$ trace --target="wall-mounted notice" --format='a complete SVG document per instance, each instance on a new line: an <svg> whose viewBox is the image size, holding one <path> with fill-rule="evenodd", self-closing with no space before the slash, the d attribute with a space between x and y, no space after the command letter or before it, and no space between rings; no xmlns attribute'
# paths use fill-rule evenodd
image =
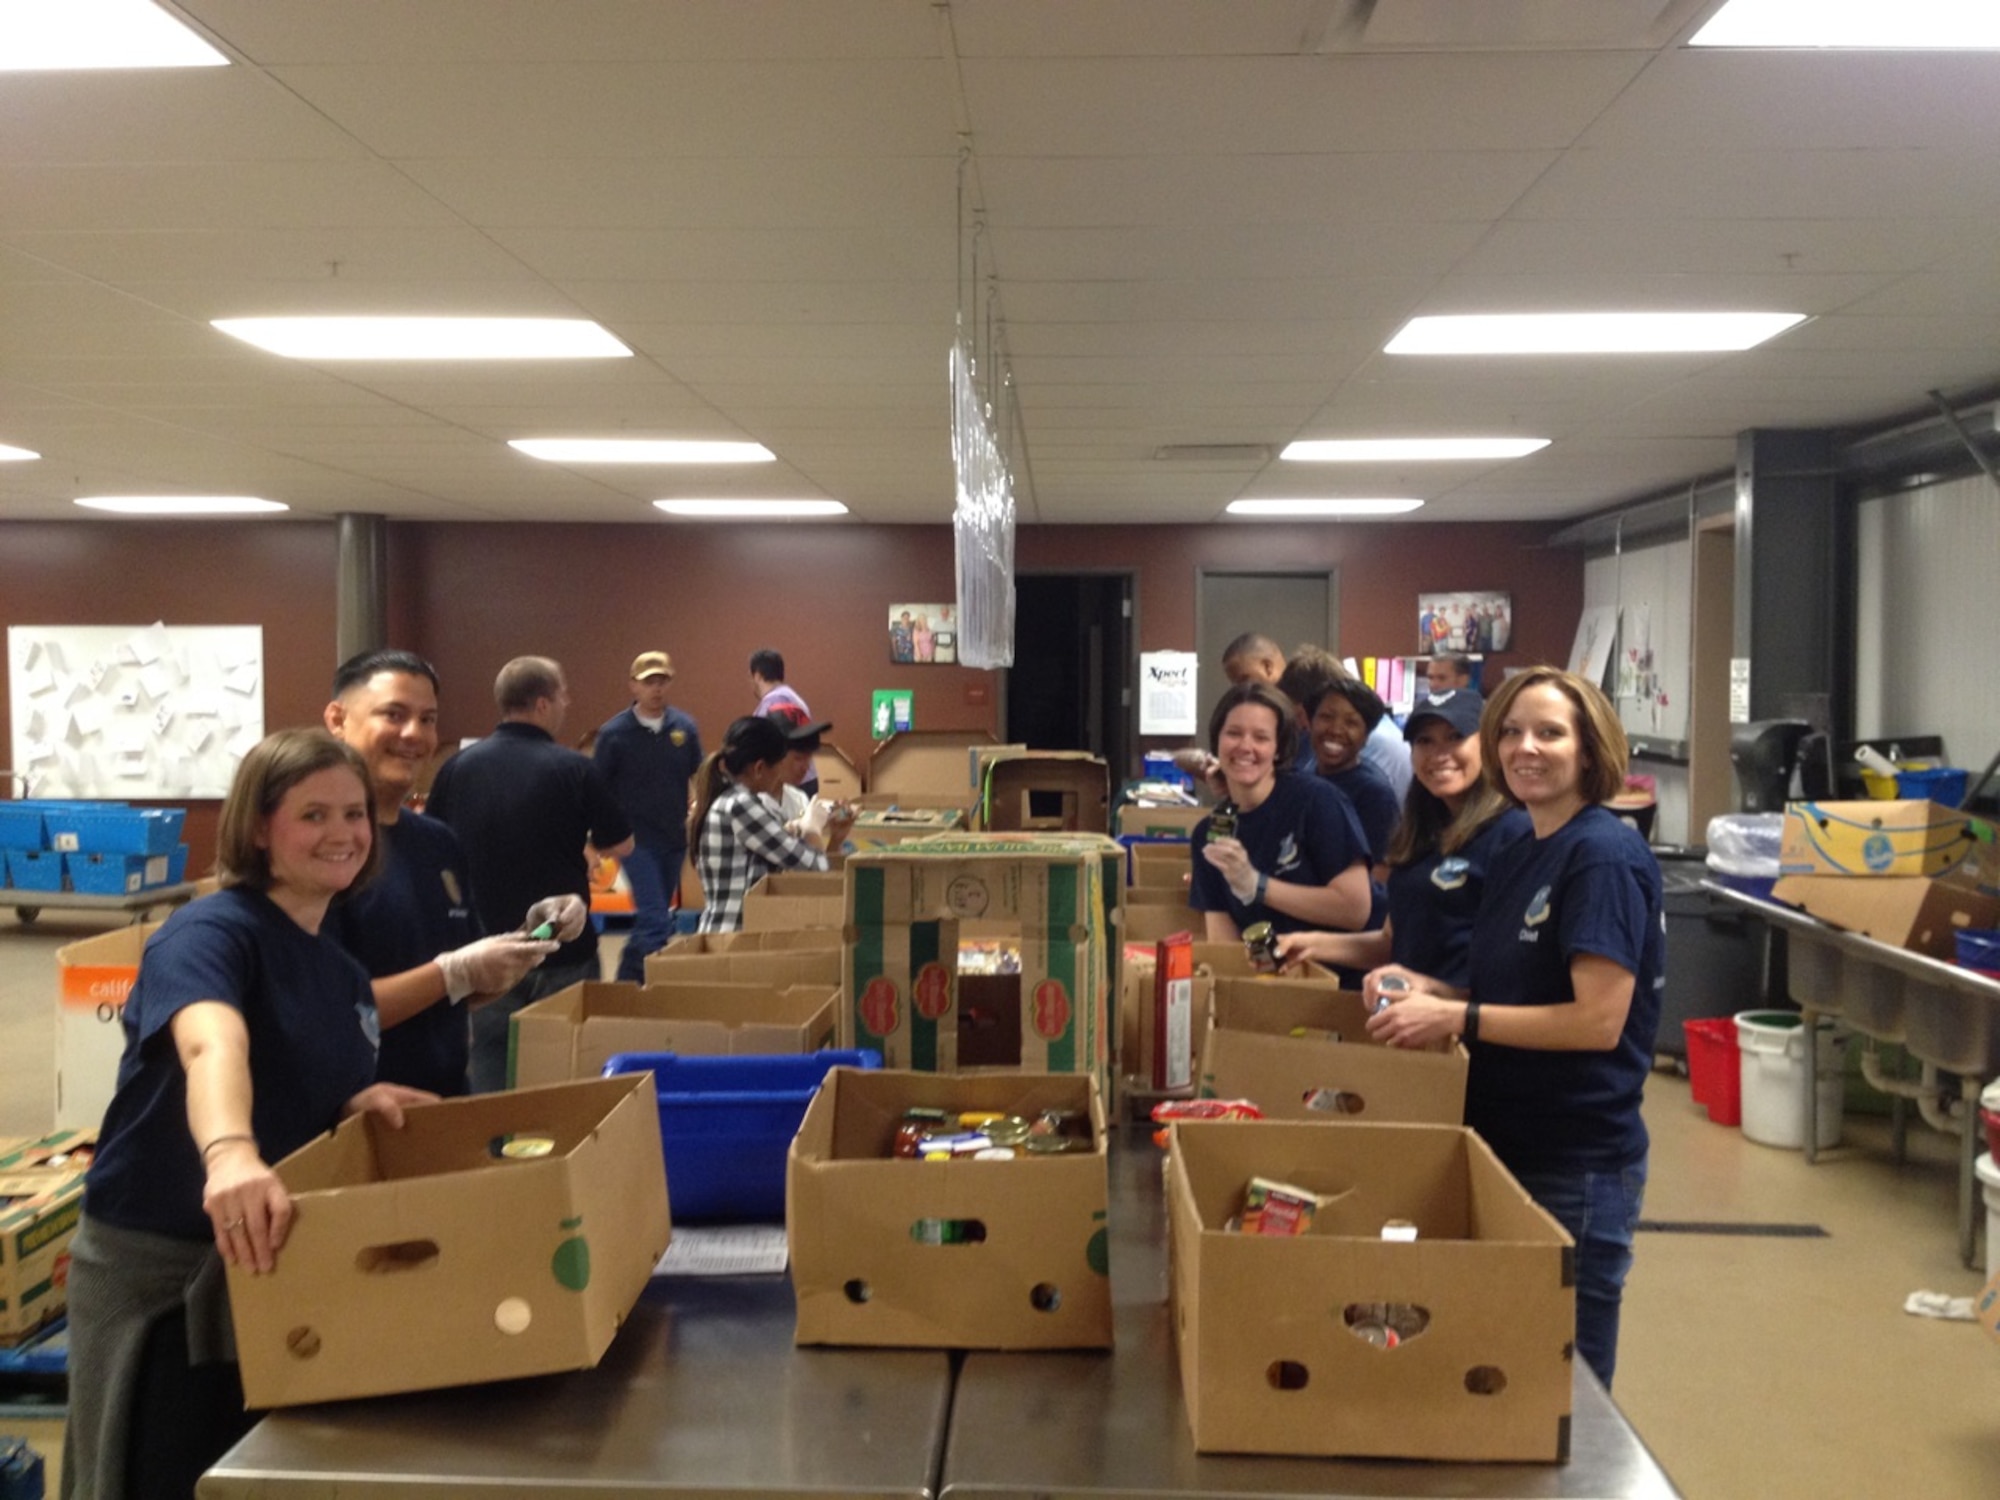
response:
<svg viewBox="0 0 2000 1500"><path fill-rule="evenodd" d="M1185 735L1199 732L1197 689L1197 654L1192 652L1165 651L1140 654L1140 735Z"/></svg>
<svg viewBox="0 0 2000 1500"><path fill-rule="evenodd" d="M157 621L149 626L9 626L8 647L12 769L29 777L31 796L115 799L220 798L225 796L240 757L264 736L262 626L169 627Z"/></svg>

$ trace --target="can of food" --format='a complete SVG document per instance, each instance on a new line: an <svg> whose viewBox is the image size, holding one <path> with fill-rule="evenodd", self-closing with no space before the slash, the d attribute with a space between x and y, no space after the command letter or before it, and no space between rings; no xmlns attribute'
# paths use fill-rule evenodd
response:
<svg viewBox="0 0 2000 1500"><path fill-rule="evenodd" d="M1253 969L1260 973L1275 974L1279 971L1278 937L1269 921L1260 921L1247 927L1242 935L1247 957Z"/></svg>
<svg viewBox="0 0 2000 1500"><path fill-rule="evenodd" d="M1238 815L1233 803L1224 800L1210 816L1208 835L1209 839L1226 838L1236 838L1238 829Z"/></svg>
<svg viewBox="0 0 2000 1500"><path fill-rule="evenodd" d="M1377 980L1378 997L1374 1007L1374 1013L1380 1013L1396 1000L1408 995L1412 991L1407 978L1398 974L1383 974Z"/></svg>

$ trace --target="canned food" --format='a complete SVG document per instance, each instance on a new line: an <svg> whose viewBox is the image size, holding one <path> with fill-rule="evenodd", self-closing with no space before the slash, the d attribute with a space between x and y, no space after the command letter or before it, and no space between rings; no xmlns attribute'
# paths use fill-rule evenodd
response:
<svg viewBox="0 0 2000 1500"><path fill-rule="evenodd" d="M1280 967L1277 936L1270 921L1262 921L1252 924L1243 931L1242 938L1248 959L1253 969L1261 973L1277 973Z"/></svg>
<svg viewBox="0 0 2000 1500"><path fill-rule="evenodd" d="M1210 818L1208 835L1209 839L1224 838L1236 838L1238 829L1238 814L1233 804L1226 801L1218 806Z"/></svg>
<svg viewBox="0 0 2000 1500"><path fill-rule="evenodd" d="M985 1125L984 1132L998 1148L1019 1145L1031 1133L1032 1127L1026 1119L1018 1116L997 1117Z"/></svg>
<svg viewBox="0 0 2000 1500"><path fill-rule="evenodd" d="M957 1114L957 1123L962 1127L968 1129L979 1129L1006 1117L1001 1111L964 1111Z"/></svg>
<svg viewBox="0 0 2000 1500"><path fill-rule="evenodd" d="M1395 1000L1408 995L1412 990L1406 977L1398 974L1384 974L1377 979L1378 997L1374 1007L1374 1012L1379 1013L1388 1007Z"/></svg>

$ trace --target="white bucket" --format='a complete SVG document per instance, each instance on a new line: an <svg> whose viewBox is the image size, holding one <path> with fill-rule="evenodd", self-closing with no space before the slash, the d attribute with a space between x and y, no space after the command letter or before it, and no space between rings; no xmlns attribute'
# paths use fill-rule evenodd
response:
<svg viewBox="0 0 2000 1500"><path fill-rule="evenodd" d="M2000 1171L1991 1155L1983 1154L1976 1160L1976 1173L1981 1184L1986 1207L1986 1237L1985 1264L1989 1280L2000 1274Z"/></svg>
<svg viewBox="0 0 2000 1500"><path fill-rule="evenodd" d="M1805 1036L1801 1017L1794 1012L1754 1011L1734 1016L1740 1056L1742 1130L1745 1137L1762 1144L1791 1149L1801 1149L1804 1139ZM1817 1147L1822 1150L1837 1145L1842 1135L1845 1085L1845 1036L1837 1033L1830 1018L1819 1022L1819 1070L1817 1104Z"/></svg>

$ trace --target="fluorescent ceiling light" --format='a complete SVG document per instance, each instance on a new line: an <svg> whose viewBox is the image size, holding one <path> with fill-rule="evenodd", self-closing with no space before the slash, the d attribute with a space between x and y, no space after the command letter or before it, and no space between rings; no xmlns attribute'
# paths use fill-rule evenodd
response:
<svg viewBox="0 0 2000 1500"><path fill-rule="evenodd" d="M269 317L214 320L213 327L280 356L311 360L504 360L630 357L632 351L593 321L568 319L455 317Z"/></svg>
<svg viewBox="0 0 2000 1500"><path fill-rule="evenodd" d="M1690 46L1895 49L2000 49L2000 10L1989 0L1898 0L1894 5L1878 0L1731 0L1690 39Z"/></svg>
<svg viewBox="0 0 2000 1500"><path fill-rule="evenodd" d="M1385 347L1386 353L1428 355L1473 354L1546 354L1740 351L1754 346L1805 320L1805 314L1692 312L1652 313L1585 313L1462 315L1412 318Z"/></svg>
<svg viewBox="0 0 2000 1500"><path fill-rule="evenodd" d="M1396 498L1290 498L1286 499L1237 499L1226 507L1228 513L1237 515L1279 517L1365 516L1403 514L1420 508L1425 502L1420 499Z"/></svg>
<svg viewBox="0 0 2000 1500"><path fill-rule="evenodd" d="M38 71L226 66L230 60L175 18L147 0L5 0L0 5L0 71Z"/></svg>
<svg viewBox="0 0 2000 1500"><path fill-rule="evenodd" d="M281 512L290 509L286 504L256 497L240 496L214 496L140 495L77 498L73 503L80 507L123 514L156 516L173 515L232 515Z"/></svg>
<svg viewBox="0 0 2000 1500"><path fill-rule="evenodd" d="M0 462L8 462L27 461L39 459L41 455L35 451L0 443Z"/></svg>
<svg viewBox="0 0 2000 1500"><path fill-rule="evenodd" d="M1287 461L1336 462L1445 461L1517 458L1550 445L1545 438L1470 437L1466 438L1427 438L1306 440L1292 442L1281 451L1280 458Z"/></svg>
<svg viewBox="0 0 2000 1500"><path fill-rule="evenodd" d="M558 463L674 464L733 464L775 461L775 455L765 446L752 442L646 439L549 439L509 439L509 447L535 458Z"/></svg>
<svg viewBox="0 0 2000 1500"><path fill-rule="evenodd" d="M661 499L653 502L655 507L668 514L691 518L719 519L738 518L769 519L845 515L848 507L835 499L725 499Z"/></svg>

